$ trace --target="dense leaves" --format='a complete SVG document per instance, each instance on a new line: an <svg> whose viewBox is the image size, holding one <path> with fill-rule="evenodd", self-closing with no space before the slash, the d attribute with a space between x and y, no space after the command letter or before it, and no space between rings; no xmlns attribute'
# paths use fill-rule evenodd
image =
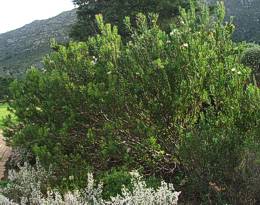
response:
<svg viewBox="0 0 260 205"><path fill-rule="evenodd" d="M11 83L13 79L10 77L0 77L0 102L6 100L4 99L8 96L9 92L9 84Z"/></svg>
<svg viewBox="0 0 260 205"><path fill-rule="evenodd" d="M131 27L129 17L125 21L131 33L131 38L127 43L123 42L117 28L103 22L102 16L97 16L99 34L81 43L72 42L67 47L56 45L57 51L45 59L44 72L34 69L29 71L24 80L12 84L12 107L19 123L9 124L4 134L14 146L25 148L39 158L46 165L52 164L62 187L71 188L75 185L83 187L89 170L94 171L98 178L107 182L126 183L120 177L130 170L136 169L146 176L175 182L183 192L185 198L200 202L210 200L238 204L246 201L248 196L255 201L257 194L246 191L248 178L239 177L239 170L243 168L253 170L249 167L242 166L245 155L253 150L248 148L253 145L256 151L259 143L260 113L260 96L259 89L249 83L250 69L239 63L241 48L230 39L234 28L230 23L222 24L225 15L223 5L220 3L213 16L209 15L209 9L203 5L201 14L198 16L193 5L188 13L181 9L180 25L172 25L169 35L157 25L157 16L152 14L147 18L143 15L137 15L136 28ZM236 191L238 185L243 188L243 193ZM66 181L70 176L74 176L72 181Z"/></svg>
<svg viewBox="0 0 260 205"><path fill-rule="evenodd" d="M97 0L73 0L74 4L78 6L77 14L78 18L78 21L75 25L71 33L72 37L77 40L86 40L90 35L97 34L99 30L96 25L95 16L97 14L103 14L105 21L109 22L113 25L117 25L119 29L119 33L125 36L128 34L125 28L124 24L124 20L125 16L130 16L133 20L137 14L141 12L145 14L151 13L158 13L160 25L166 28L173 19L178 15L180 6L187 7L189 1L185 0ZM131 22L135 24L135 19Z"/></svg>
<svg viewBox="0 0 260 205"><path fill-rule="evenodd" d="M241 62L242 63L245 65L250 67L251 69L252 67L253 72L252 72L254 80L256 80L258 85L260 85L260 47L259 45L255 45L247 49L242 53Z"/></svg>

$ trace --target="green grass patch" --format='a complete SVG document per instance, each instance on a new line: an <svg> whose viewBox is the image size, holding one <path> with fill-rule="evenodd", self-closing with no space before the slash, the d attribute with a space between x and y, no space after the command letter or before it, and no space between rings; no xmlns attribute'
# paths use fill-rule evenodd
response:
<svg viewBox="0 0 260 205"><path fill-rule="evenodd" d="M3 127L3 121L5 117L9 114L11 113L8 111L8 106L5 102L4 104L0 104L0 129L4 128Z"/></svg>

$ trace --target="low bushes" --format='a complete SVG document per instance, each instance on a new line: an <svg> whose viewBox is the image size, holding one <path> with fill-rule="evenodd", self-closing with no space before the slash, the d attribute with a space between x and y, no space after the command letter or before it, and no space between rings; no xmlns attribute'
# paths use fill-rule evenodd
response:
<svg viewBox="0 0 260 205"><path fill-rule="evenodd" d="M23 205L28 204L34 205L38 204L45 205L94 205L120 205L129 204L155 205L159 204L170 205L177 205L178 197L180 193L175 191L172 184L168 184L164 182L156 190L148 187L140 175L136 172L130 173L132 186L131 191L124 187L121 192L122 194L111 198L106 201L102 199L102 184L96 185L92 174L88 174L87 186L83 191L76 190L63 194L61 194L57 189L56 191L48 190L48 182L52 176L51 170L47 171L37 162L36 167L32 167L25 162L25 166L20 166L20 171L11 170L9 173L9 183L6 188L2 189L1 193L5 195L0 195L0 200L1 204L10 205L15 205L19 204Z"/></svg>
<svg viewBox="0 0 260 205"><path fill-rule="evenodd" d="M163 179L168 182L174 182L178 190L182 190L182 199L200 202L215 201L221 203L233 203L238 196L237 187L243 186L246 193L246 179L241 178L237 179L237 173L244 169L243 162L247 151L252 151L249 145L259 146L260 93L258 88L248 83L251 70L239 63L242 47L232 42L231 38L234 27L229 23L223 24L224 14L224 6L220 3L214 15L210 17L208 8L204 5L197 14L193 6L189 12L182 10L178 25L172 25L171 32L167 33L156 26L157 16L152 14L148 18L138 14L136 30L131 27L129 18L125 19L126 26L132 33L131 39L124 44L116 28L104 23L101 16L97 16L100 34L90 38L85 42L78 43L72 42L66 47L55 45L57 51L46 58L43 72L33 69L28 72L25 79L12 83L12 100L10 104L17 118L17 124L7 123L5 136L13 146L20 147L37 156L44 167L52 166L56 178L54 184L64 191L83 188L89 172L93 172L97 179L107 182L106 188L116 181L118 185L130 183L124 175L135 168L148 180L154 179L151 185L156 186L156 181ZM107 191L105 197L113 196L115 190ZM256 201L256 195L252 194L249 200Z"/></svg>

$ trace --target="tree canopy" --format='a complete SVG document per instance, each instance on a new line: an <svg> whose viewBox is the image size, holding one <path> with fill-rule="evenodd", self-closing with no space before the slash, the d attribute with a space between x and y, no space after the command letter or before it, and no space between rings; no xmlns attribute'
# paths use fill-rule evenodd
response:
<svg viewBox="0 0 260 205"><path fill-rule="evenodd" d="M78 17L78 21L72 30L71 35L74 39L79 40L86 40L88 36L98 33L98 29L96 25L95 16L97 14L102 14L106 22L109 22L113 25L117 25L119 28L119 33L125 35L124 20L125 16L129 16L133 19L132 23L134 23L135 16L140 12L145 14L152 13L159 13L159 24L165 27L178 15L180 6L187 8L189 0L73 0L74 4L78 6L78 9L77 13Z"/></svg>

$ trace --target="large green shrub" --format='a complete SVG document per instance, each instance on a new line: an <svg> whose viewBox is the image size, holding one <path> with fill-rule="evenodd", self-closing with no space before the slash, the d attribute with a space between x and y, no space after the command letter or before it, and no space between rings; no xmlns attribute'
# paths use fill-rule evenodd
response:
<svg viewBox="0 0 260 205"><path fill-rule="evenodd" d="M28 72L24 80L12 84L12 100L11 105L19 123L9 124L4 134L14 146L23 147L35 155L46 165L52 164L58 179L73 177L73 183L83 187L89 170L100 176L114 169L130 170L137 169L147 176L162 178L179 184L184 197L199 201L212 200L223 202L234 202L232 194L236 195L236 187L245 181L234 179L249 144L258 143L259 131L259 89L247 83L251 71L239 63L240 47L233 43L231 39L233 27L230 23L223 24L224 8L220 3L214 16L210 16L208 7L204 7L198 16L193 6L189 12L181 10L180 25L173 25L169 34L160 29L156 24L157 16L152 14L147 18L142 15L137 15L137 29L131 29L129 17L125 21L132 33L131 38L127 43L123 43L116 27L104 23L101 16L96 17L101 34L90 38L84 43L70 43L68 47L58 46L58 50L45 59L44 73L34 68Z"/></svg>

